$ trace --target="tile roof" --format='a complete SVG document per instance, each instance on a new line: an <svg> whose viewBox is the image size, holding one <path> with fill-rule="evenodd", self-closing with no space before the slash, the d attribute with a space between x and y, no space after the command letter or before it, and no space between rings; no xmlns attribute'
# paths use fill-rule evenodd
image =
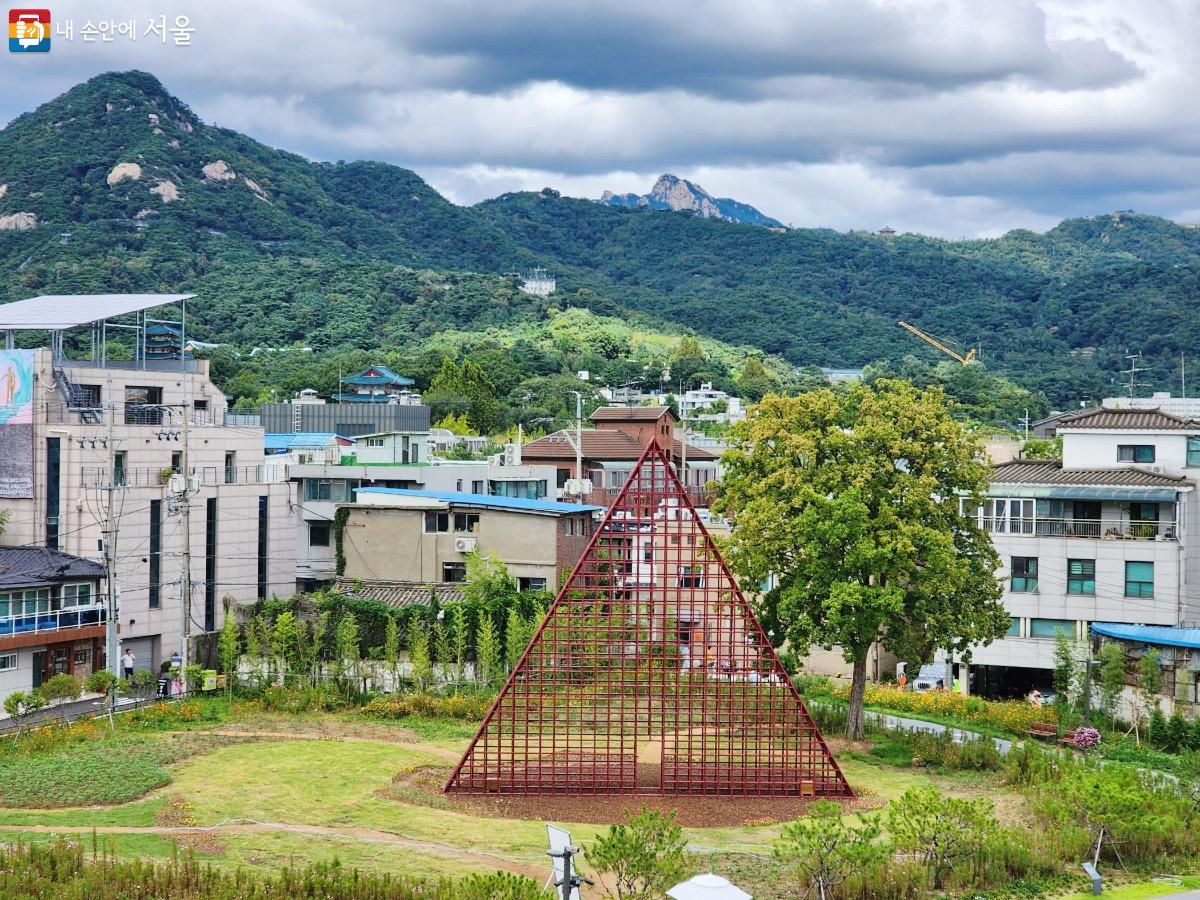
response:
<svg viewBox="0 0 1200 900"><path fill-rule="evenodd" d="M368 367L353 375L345 376L341 381L351 384L370 386L389 384L404 386L410 386L414 384L413 379L399 375L386 367L377 365Z"/></svg>
<svg viewBox="0 0 1200 900"><path fill-rule="evenodd" d="M598 407L589 418L592 422L654 422L670 412L669 408L665 406L631 407L620 406Z"/></svg>
<svg viewBox="0 0 1200 900"><path fill-rule="evenodd" d="M356 489L356 494L366 493L441 500L451 505L472 506L476 507L561 515L585 512L604 511L602 507L553 501L457 492L430 491L380 487L363 487Z"/></svg>
<svg viewBox="0 0 1200 900"><path fill-rule="evenodd" d="M362 580L340 577L335 582L333 588L336 592L349 596L381 602L395 608L430 604L431 594L435 592L440 603L455 603L464 601L464 587L462 583L429 583L376 580Z"/></svg>
<svg viewBox="0 0 1200 900"><path fill-rule="evenodd" d="M0 547L0 589L36 586L56 583L65 579L80 578L102 578L105 572L103 564L43 547Z"/></svg>
<svg viewBox="0 0 1200 900"><path fill-rule="evenodd" d="M1062 418L1058 424L1058 431L1073 429L1106 429L1151 431L1168 430L1191 431L1200 431L1200 422L1183 418L1157 409L1117 409L1095 408Z"/></svg>
<svg viewBox="0 0 1200 900"><path fill-rule="evenodd" d="M1121 486L1181 487L1191 485L1187 479L1168 476L1133 467L1102 469L1063 469L1061 461L1056 460L1013 460L993 467L992 482L1004 484L1091 485Z"/></svg>
<svg viewBox="0 0 1200 900"><path fill-rule="evenodd" d="M585 460L604 461L636 461L646 447L622 431L607 429L590 429L582 431L582 455ZM541 460L573 460L576 454L564 436L564 432L560 431L522 445L522 458ZM715 460L716 456L708 451L688 444L687 457L692 461ZM672 454L682 456L682 443L677 439L672 441Z"/></svg>

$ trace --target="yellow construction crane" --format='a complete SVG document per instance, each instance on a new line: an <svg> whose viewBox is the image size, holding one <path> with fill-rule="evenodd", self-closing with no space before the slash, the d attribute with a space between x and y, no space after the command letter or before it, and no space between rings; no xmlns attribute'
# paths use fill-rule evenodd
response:
<svg viewBox="0 0 1200 900"><path fill-rule="evenodd" d="M898 324L921 339L945 353L957 361L963 366L968 366L975 360L976 352L974 348L970 349L965 356L953 350L937 339L906 322L901 320Z"/></svg>

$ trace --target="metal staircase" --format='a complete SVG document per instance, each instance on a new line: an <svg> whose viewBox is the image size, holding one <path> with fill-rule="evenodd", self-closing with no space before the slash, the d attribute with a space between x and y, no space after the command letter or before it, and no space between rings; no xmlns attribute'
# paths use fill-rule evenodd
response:
<svg viewBox="0 0 1200 900"><path fill-rule="evenodd" d="M84 424L102 424L102 411L91 403L93 399L87 391L72 382L61 365L55 363L53 370L55 381L66 402L68 409L79 413L80 421Z"/></svg>

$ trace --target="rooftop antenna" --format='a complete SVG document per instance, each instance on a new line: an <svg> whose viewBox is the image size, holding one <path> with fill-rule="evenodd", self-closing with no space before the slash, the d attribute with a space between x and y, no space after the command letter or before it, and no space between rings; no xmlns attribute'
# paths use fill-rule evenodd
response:
<svg viewBox="0 0 1200 900"><path fill-rule="evenodd" d="M1129 368L1123 371L1128 377L1128 396L1132 400L1135 396L1137 385L1137 374L1148 370L1138 366L1137 363L1141 358L1141 352L1138 353L1127 353L1125 357L1129 362Z"/></svg>

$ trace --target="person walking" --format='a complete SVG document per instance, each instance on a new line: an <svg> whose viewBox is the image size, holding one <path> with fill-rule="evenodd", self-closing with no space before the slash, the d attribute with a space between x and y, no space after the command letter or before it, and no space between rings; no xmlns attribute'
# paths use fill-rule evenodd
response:
<svg viewBox="0 0 1200 900"><path fill-rule="evenodd" d="M126 648L121 660L123 676L127 679L131 678L133 674L135 665L135 656L130 648Z"/></svg>

